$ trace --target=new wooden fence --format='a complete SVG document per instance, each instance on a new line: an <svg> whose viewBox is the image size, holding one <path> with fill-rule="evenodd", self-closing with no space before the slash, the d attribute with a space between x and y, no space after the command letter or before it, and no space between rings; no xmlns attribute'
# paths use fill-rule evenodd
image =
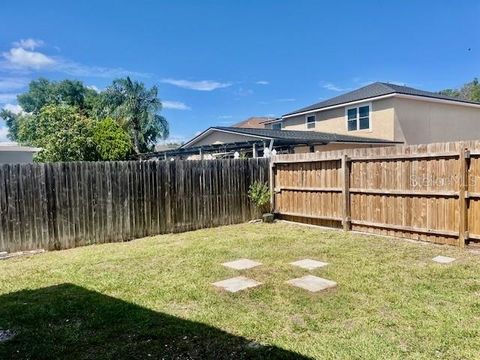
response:
<svg viewBox="0 0 480 360"><path fill-rule="evenodd" d="M480 143L476 141L383 148L355 149L309 154L298 154L275 156L272 161L271 187L276 191L273 200L275 212L284 219L387 235L429 241L437 243L464 246L465 242L480 240Z"/></svg>
<svg viewBox="0 0 480 360"><path fill-rule="evenodd" d="M64 249L88 244L124 241L145 236L237 223L249 220L255 215L247 194L249 186L255 180L268 181L268 159L250 159L249 160L117 162L92 162L9 165L0 165L0 251L10 252L37 249Z"/></svg>

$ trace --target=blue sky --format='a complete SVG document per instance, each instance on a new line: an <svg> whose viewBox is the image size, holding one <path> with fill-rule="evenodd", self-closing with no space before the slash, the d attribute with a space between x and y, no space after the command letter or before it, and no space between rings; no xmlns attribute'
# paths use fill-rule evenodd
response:
<svg viewBox="0 0 480 360"><path fill-rule="evenodd" d="M67 78L82 80L87 85L102 89L115 78L127 75L159 88L160 97L165 106L163 113L170 122L172 140L184 140L211 125L227 126L251 116L276 116L375 81L397 82L429 91L458 86L480 75L480 2L476 1L272 1L208 1L81 1L3 1L0 7L0 106L15 109L15 95L25 90L29 81L41 76L56 80ZM6 136L4 124L0 123L0 140Z"/></svg>

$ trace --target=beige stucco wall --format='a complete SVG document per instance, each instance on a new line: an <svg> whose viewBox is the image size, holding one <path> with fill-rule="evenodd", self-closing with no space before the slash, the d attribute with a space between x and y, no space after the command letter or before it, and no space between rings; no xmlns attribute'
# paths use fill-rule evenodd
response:
<svg viewBox="0 0 480 360"><path fill-rule="evenodd" d="M342 134L390 140L394 140L394 119L393 98L389 98L371 102L371 130L347 131L346 117L345 112L345 107L338 108L329 110L316 112L316 119L315 128L306 129L306 115L301 115L283 120L283 130L294 130L315 131Z"/></svg>
<svg viewBox="0 0 480 360"><path fill-rule="evenodd" d="M0 151L0 164L7 164L28 163L32 163L33 161L33 157L34 153L32 152L16 151Z"/></svg>
<svg viewBox="0 0 480 360"><path fill-rule="evenodd" d="M217 131L213 131L213 132L196 142L191 144L190 146L199 146L217 144L229 143L261 140L258 138L244 135L240 135L223 132Z"/></svg>
<svg viewBox="0 0 480 360"><path fill-rule="evenodd" d="M465 140L471 140L480 139L480 108L460 105L450 104L401 98L395 97L394 102L395 114L397 131L395 140L404 141L408 144L419 144Z"/></svg>

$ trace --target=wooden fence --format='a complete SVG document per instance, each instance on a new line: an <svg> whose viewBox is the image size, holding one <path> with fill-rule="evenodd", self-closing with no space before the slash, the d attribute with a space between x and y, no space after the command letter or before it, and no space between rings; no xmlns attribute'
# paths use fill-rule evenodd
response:
<svg viewBox="0 0 480 360"><path fill-rule="evenodd" d="M268 181L268 160L261 159L243 160L189 161L96 162L8 165L0 165L0 250L9 252L38 249L66 249L88 244L124 241L145 236L243 222L251 219L255 215L247 194L250 183L256 180Z"/></svg>
<svg viewBox="0 0 480 360"><path fill-rule="evenodd" d="M279 217L290 220L354 230L460 246L464 246L466 242L480 240L480 141L364 149L354 149L319 153L282 155L273 158L271 166L271 185L274 190L273 202L275 211Z"/></svg>

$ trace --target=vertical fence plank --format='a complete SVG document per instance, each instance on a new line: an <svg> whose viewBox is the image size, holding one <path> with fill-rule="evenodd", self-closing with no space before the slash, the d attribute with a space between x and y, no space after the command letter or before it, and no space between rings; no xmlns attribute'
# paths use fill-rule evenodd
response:
<svg viewBox="0 0 480 360"><path fill-rule="evenodd" d="M341 162L342 170L342 181L343 185L342 192L342 196L343 200L342 205L342 216L343 228L345 231L349 231L351 226L351 212L350 205L351 207L350 190L350 162L347 154L342 155L342 164Z"/></svg>
<svg viewBox="0 0 480 360"><path fill-rule="evenodd" d="M460 165L458 185L459 187L459 195L458 199L459 203L459 246L464 248L465 244L467 238L468 240L468 208L467 203L468 199L467 195L468 185L468 172L470 161L470 151L467 149L461 149L460 152L459 161Z"/></svg>

